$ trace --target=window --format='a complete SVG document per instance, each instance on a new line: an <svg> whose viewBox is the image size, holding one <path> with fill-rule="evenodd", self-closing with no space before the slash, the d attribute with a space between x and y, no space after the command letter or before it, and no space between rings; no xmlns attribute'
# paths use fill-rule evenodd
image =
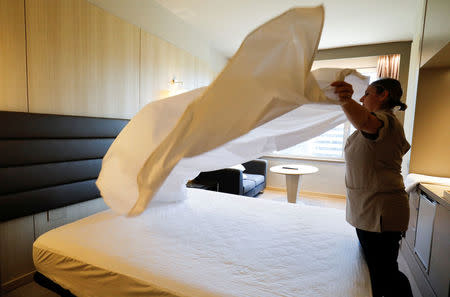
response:
<svg viewBox="0 0 450 297"><path fill-rule="evenodd" d="M369 77L370 78L369 81L371 83L376 80L378 79L377 74L377 68L375 67L368 67L366 68L358 68L357 71L364 75Z"/></svg>
<svg viewBox="0 0 450 297"><path fill-rule="evenodd" d="M286 149L279 151L274 151L271 155L276 156L308 158L329 159L344 160L344 146L347 139L355 130L349 121L348 121L326 132L319 136ZM370 77L370 82L371 82L377 79L377 72L376 67L356 68L362 74Z"/></svg>
<svg viewBox="0 0 450 297"><path fill-rule="evenodd" d="M272 154L276 156L299 157L306 157L330 159L343 159L343 151L346 138L354 131L348 121L326 132L319 136L281 151L276 151Z"/></svg>

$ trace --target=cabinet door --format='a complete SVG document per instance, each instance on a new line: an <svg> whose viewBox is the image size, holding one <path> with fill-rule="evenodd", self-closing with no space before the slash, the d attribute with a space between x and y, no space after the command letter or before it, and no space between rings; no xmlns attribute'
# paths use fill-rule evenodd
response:
<svg viewBox="0 0 450 297"><path fill-rule="evenodd" d="M433 226L436 208L436 202L428 198L426 194L422 192L420 195L419 208L418 214L416 235L415 246L415 252L424 266L428 273L431 248L431 244L433 232Z"/></svg>
<svg viewBox="0 0 450 297"><path fill-rule="evenodd" d="M445 297L449 296L450 272L450 259L449 255L450 249L450 211L446 208L438 204L436 211L433 234L431 256L430 260L429 279L432 286L435 292L438 297Z"/></svg>
<svg viewBox="0 0 450 297"><path fill-rule="evenodd" d="M406 238L406 241L411 248L412 249L414 248L416 232L417 223L417 219L419 206L419 190L418 190L411 192L409 195L409 200L410 216L408 228L405 238Z"/></svg>

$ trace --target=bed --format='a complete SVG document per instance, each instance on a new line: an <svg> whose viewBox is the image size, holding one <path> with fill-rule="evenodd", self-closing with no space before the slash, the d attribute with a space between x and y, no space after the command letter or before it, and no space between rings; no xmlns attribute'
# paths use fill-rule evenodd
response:
<svg viewBox="0 0 450 297"><path fill-rule="evenodd" d="M154 205L139 217L128 218L106 211L51 231L41 236L35 243L33 249L34 262L38 271L78 296L152 296L157 295L180 296L369 296L367 269L362 260L354 230L346 224L343 210L314 207L301 204L295 205L259 199L252 199L226 194L189 188L189 199L184 202Z"/></svg>
<svg viewBox="0 0 450 297"><path fill-rule="evenodd" d="M342 210L322 208L300 204L290 204L195 189L188 189L188 200L175 203L155 203L140 216L132 218L126 218L107 210L45 233L36 240L33 247L33 257L37 271L48 279L78 296L306 296L371 296L369 275L353 228L345 222L345 216ZM9 165L16 170L5 171L4 176L12 180L11 172L16 174L15 192L0 196L0 219L4 220L94 198L98 193L91 189L98 168L89 173L89 178L67 178L68 172L75 172L81 176L84 171L75 166L88 160L98 160L110 141L111 136L97 136L101 139L107 139L98 154L74 157L66 157L49 161L31 161L25 156L37 154L26 149L19 150L21 141L15 141L17 156L15 165ZM79 121L84 124L79 131L94 131L91 126L101 125L106 121L114 127L114 135L125 122L89 118L9 113L11 123L22 117L33 118L17 131L0 132L1 141L11 141L11 135L22 134L27 130L35 130L35 117L41 120ZM41 178L34 178L33 185L26 179L18 177L17 168L39 169L42 174L60 163L64 163L65 181L57 174L46 174L45 187ZM72 124L57 136L66 143L55 151L78 151L66 139L80 136L64 136L67 132L76 130ZM40 142L49 140L49 135L41 133ZM47 125L49 131L62 125ZM93 191L88 198L84 193L87 191ZM86 139L96 139L91 134ZM54 192L55 187L61 191Z"/></svg>

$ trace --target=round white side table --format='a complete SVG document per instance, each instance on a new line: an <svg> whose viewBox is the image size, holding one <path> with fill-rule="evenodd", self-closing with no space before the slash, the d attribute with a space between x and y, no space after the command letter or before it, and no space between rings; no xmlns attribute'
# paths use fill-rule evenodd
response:
<svg viewBox="0 0 450 297"><path fill-rule="evenodd" d="M316 173L319 169L317 167L305 165L295 164L288 164L286 165L280 165L271 167L269 171L279 174L284 174L286 177L287 195L287 199L289 203L296 203L299 190L299 186L301 181L301 175Z"/></svg>

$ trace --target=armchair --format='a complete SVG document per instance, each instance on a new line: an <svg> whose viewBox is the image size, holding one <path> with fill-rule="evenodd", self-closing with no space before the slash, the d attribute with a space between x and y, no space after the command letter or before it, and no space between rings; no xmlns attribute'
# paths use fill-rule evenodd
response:
<svg viewBox="0 0 450 297"><path fill-rule="evenodd" d="M209 190L213 190L233 194L254 197L264 190L266 186L267 168L267 160L258 159L241 164L245 167L244 171L232 168L226 168L218 170L206 172L202 172L193 180L186 185L189 187L203 188Z"/></svg>

